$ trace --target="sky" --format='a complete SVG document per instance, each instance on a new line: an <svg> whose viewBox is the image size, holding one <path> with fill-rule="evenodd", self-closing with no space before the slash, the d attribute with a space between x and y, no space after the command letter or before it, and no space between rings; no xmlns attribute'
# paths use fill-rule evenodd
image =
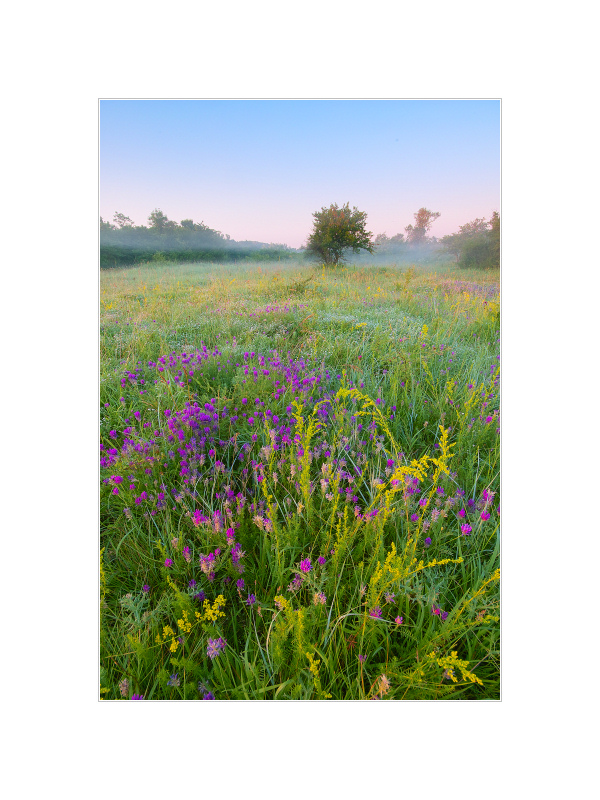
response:
<svg viewBox="0 0 600 800"><path fill-rule="evenodd" d="M174 221L192 218L239 241L248 240L302 247L312 229L312 213L332 204L349 204L367 213L367 230L392 236L414 222L414 214L421 206L440 213L429 234L439 237L457 231L460 225L500 210L500 100L100 100L100 216L111 222L115 211L127 215L138 225L148 225L148 215L157 207Z"/></svg>

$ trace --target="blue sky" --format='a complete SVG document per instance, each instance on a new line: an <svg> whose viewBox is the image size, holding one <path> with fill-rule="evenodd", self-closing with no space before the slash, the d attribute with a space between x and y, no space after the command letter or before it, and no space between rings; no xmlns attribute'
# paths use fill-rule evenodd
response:
<svg viewBox="0 0 600 800"><path fill-rule="evenodd" d="M100 105L100 215L110 221L116 210L130 216L136 224L146 224L149 213L158 207L171 219L193 218L237 239L285 243L295 248L302 245L312 229L312 212L332 203L348 203L367 213L367 226L374 234L403 232L421 206L442 213L429 232L438 237L458 230L458 226L477 217L489 218L494 210L500 210L500 100L255 100L101 100Z"/></svg>

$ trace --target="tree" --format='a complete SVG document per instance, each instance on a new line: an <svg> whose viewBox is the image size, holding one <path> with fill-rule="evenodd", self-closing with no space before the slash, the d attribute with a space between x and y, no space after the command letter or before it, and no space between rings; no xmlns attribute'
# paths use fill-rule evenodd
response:
<svg viewBox="0 0 600 800"><path fill-rule="evenodd" d="M489 223L483 218L476 218L476 219L459 227L459 232L442 237L441 243L444 248L448 252L455 256L457 263L464 248L467 242L476 237L486 234L489 229Z"/></svg>
<svg viewBox="0 0 600 800"><path fill-rule="evenodd" d="M130 218L119 212L115 212L113 219L114 223L120 228L129 227L133 227L134 225L133 221Z"/></svg>
<svg viewBox="0 0 600 800"><path fill-rule="evenodd" d="M459 266L463 268L498 268L500 264L500 220L498 212L493 212L491 219L487 221L483 218L478 218L460 227L458 232L450 235L444 236L441 241L443 247L449 252L455 256Z"/></svg>
<svg viewBox="0 0 600 800"><path fill-rule="evenodd" d="M441 212L434 212L422 207L414 214L415 222L415 226L410 225L405 228L407 236L406 241L412 245L420 244L425 241L427 233L431 227L432 223L441 216Z"/></svg>
<svg viewBox="0 0 600 800"><path fill-rule="evenodd" d="M177 223L168 219L166 215L160 209L155 209L148 218L150 225L150 229L158 233L163 233L176 228L177 227Z"/></svg>
<svg viewBox="0 0 600 800"><path fill-rule="evenodd" d="M345 253L350 250L355 253L365 250L370 253L374 253L374 244L371 238L373 233L366 230L366 212L361 212L355 207L351 210L348 202L340 209L337 204L333 204L328 208L324 207L319 211L313 213L313 230L307 240L306 252L317 258L327 266L336 266L345 260Z"/></svg>

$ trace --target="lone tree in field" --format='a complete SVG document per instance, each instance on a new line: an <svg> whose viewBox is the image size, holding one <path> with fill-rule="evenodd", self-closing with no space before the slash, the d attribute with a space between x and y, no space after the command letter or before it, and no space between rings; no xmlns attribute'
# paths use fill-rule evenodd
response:
<svg viewBox="0 0 600 800"><path fill-rule="evenodd" d="M367 213L361 212L355 206L352 210L347 202L341 209L337 204L333 204L328 208L323 207L320 211L313 213L313 230L307 241L306 248L307 253L316 257L325 265L335 267L345 260L343 255L349 250L355 253L365 250L370 253L374 253L374 243L371 239L373 233L365 230Z"/></svg>
<svg viewBox="0 0 600 800"><path fill-rule="evenodd" d="M406 240L409 244L414 245L423 243L432 224L441 214L440 212L433 212L425 208L420 208L418 212L414 214L415 222L415 226L410 225L405 228L406 235Z"/></svg>

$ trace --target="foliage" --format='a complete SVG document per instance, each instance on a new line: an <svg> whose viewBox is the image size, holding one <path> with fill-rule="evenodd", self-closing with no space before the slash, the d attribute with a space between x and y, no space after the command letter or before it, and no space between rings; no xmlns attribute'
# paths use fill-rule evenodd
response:
<svg viewBox="0 0 600 800"><path fill-rule="evenodd" d="M293 257L293 251L285 245L269 245L259 242L234 242L226 235L209 227L202 222L196 223L191 219L183 219L179 225L159 209L154 209L148 219L149 226L135 226L130 218L119 212L113 214L114 225L100 218L100 267L106 269L137 264L154 260L180 263L201 261L222 262L258 258L263 261L286 259Z"/></svg>
<svg viewBox="0 0 600 800"><path fill-rule="evenodd" d="M415 225L410 225L405 228L407 243L411 245L419 245L425 242L428 233L433 223L441 214L440 212L433 212L423 207L414 214L415 221Z"/></svg>
<svg viewBox="0 0 600 800"><path fill-rule="evenodd" d="M313 230L307 240L306 249L307 254L328 266L337 266L344 261L348 252L359 253L362 249L372 254L375 244L371 241L372 233L366 230L366 212L359 211L356 207L350 208L347 202L343 207L339 208L337 204L332 204L329 208L324 207L319 211L313 213Z"/></svg>
<svg viewBox="0 0 600 800"><path fill-rule="evenodd" d="M493 699L499 697L499 444L497 284L482 271L468 283L445 269L436 274L415 267L400 277L395 269L349 266L319 275L290 263L252 265L185 265L172 269L158 263L101 275L100 557L101 628L100 649L103 699Z"/></svg>
<svg viewBox="0 0 600 800"><path fill-rule="evenodd" d="M493 212L491 219L487 221L483 218L474 220L460 227L458 232L442 238L441 243L445 250L453 255L460 267L465 268L498 269L500 265L500 218L498 212Z"/></svg>

